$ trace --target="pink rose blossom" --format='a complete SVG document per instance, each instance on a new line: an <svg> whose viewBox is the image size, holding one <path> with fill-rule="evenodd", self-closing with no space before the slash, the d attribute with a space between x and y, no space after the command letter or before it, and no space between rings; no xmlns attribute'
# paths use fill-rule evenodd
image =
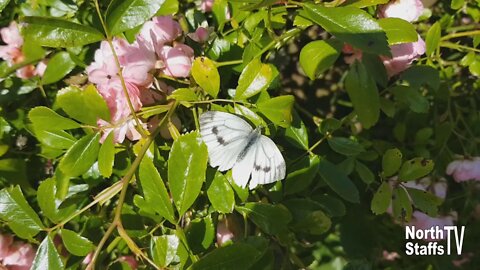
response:
<svg viewBox="0 0 480 270"><path fill-rule="evenodd" d="M344 57L344 59L345 63L349 64L353 64L355 61L356 60L361 61L362 59L362 55L363 55L361 50L355 48L349 44L345 43L342 49L342 52L346 54Z"/></svg>
<svg viewBox="0 0 480 270"><path fill-rule="evenodd" d="M474 157L473 159L457 160L453 161L447 166L446 173L453 176L454 180L457 182L462 182L472 180L480 181L480 157Z"/></svg>
<svg viewBox="0 0 480 270"><path fill-rule="evenodd" d="M86 255L82 262L83 265L88 265L91 261L93 257L94 253L95 252L91 252L87 254L87 257Z"/></svg>
<svg viewBox="0 0 480 270"><path fill-rule="evenodd" d="M189 33L188 36L193 40L199 43L205 43L209 38L209 31L207 28L203 27L198 27L194 33Z"/></svg>
<svg viewBox="0 0 480 270"><path fill-rule="evenodd" d="M151 48L152 50L162 46L167 43L171 43L178 37L182 34L182 30L179 23L170 16L162 16L158 17L154 17L151 21L146 22L143 26L140 32L140 37L144 39L147 44L151 44Z"/></svg>
<svg viewBox="0 0 480 270"><path fill-rule="evenodd" d="M394 0L383 6L379 9L378 17L383 18L399 18L411 22L416 21L423 12L424 8L421 0Z"/></svg>
<svg viewBox="0 0 480 270"><path fill-rule="evenodd" d="M10 246L12 245L13 241L13 237L10 235L8 235L0 234L0 260L7 256L9 252Z"/></svg>
<svg viewBox="0 0 480 270"><path fill-rule="evenodd" d="M20 33L17 23L13 20L8 27L5 27L0 30L0 34L2 39L7 45L18 48L22 47L23 43L23 39Z"/></svg>
<svg viewBox="0 0 480 270"><path fill-rule="evenodd" d="M89 81L98 85L101 87L110 84L112 80L118 79L118 73L119 71L114 58L113 54L109 45L107 41L102 41L99 49L95 51L94 61L86 69L88 75Z"/></svg>
<svg viewBox="0 0 480 270"><path fill-rule="evenodd" d="M389 252L385 250L383 250L382 255L384 260L389 261L393 261L401 257L400 256L397 252Z"/></svg>
<svg viewBox="0 0 480 270"><path fill-rule="evenodd" d="M392 58L385 57L381 57L384 65L387 71L388 76L391 77L398 74L403 71L407 69L412 63L415 60L425 53L425 43L422 38L418 35L418 40L415 42L392 45L391 48Z"/></svg>
<svg viewBox="0 0 480 270"><path fill-rule="evenodd" d="M10 247L9 252L6 256L1 259L3 259L2 264L8 268L6 269L17 270L28 270L31 268L35 255L36 251L30 244L26 243L18 242L14 242Z"/></svg>
<svg viewBox="0 0 480 270"><path fill-rule="evenodd" d="M38 76L43 77L44 74L47 67L47 61L45 60L41 61L37 64L37 65L35 69L35 72Z"/></svg>
<svg viewBox="0 0 480 270"><path fill-rule="evenodd" d="M124 262L128 264L132 270L136 270L138 266L138 264L134 257L132 256L122 256L117 259L121 262Z"/></svg>
<svg viewBox="0 0 480 270"><path fill-rule="evenodd" d="M110 133L113 132L114 140L115 143L122 143L126 136L129 140L134 141L141 139L141 134L137 131L136 126L136 121L133 119L129 119L127 120L123 119L116 123L109 123L101 119L97 120L97 124L103 132L100 142L103 143ZM146 124L141 123L143 128L146 129Z"/></svg>
<svg viewBox="0 0 480 270"><path fill-rule="evenodd" d="M228 217L224 219L219 221L217 225L216 234L216 238L218 246L222 246L223 245L229 241L234 241L232 240L236 237L230 228L229 223Z"/></svg>
<svg viewBox="0 0 480 270"><path fill-rule="evenodd" d="M214 0L202 0L199 8L204 12L210 12L212 11L213 3L214 5Z"/></svg>
<svg viewBox="0 0 480 270"><path fill-rule="evenodd" d="M437 226L441 229L445 226L452 226L457 218L457 212L452 212L447 216L431 217L419 211L414 211L412 215L412 219L407 225L411 226L415 226L415 229L425 230ZM427 238L426 241L438 241L441 239L435 239ZM446 238L447 233L448 232L444 231L442 240Z"/></svg>
<svg viewBox="0 0 480 270"><path fill-rule="evenodd" d="M131 114L131 112L126 95L125 94L120 80L118 79L107 85L99 87L98 90L106 102L108 107L110 111L112 122L117 122L121 119L125 118ZM137 111L143 106L140 99L140 89L136 85L132 83L126 82L126 86L128 94L134 110Z"/></svg>
<svg viewBox="0 0 480 270"><path fill-rule="evenodd" d="M164 66L163 73L169 76L176 77L188 77L190 73L191 68L193 61L193 50L189 46L182 44L175 44L175 47L165 46L162 47L160 52L158 52L163 62Z"/></svg>

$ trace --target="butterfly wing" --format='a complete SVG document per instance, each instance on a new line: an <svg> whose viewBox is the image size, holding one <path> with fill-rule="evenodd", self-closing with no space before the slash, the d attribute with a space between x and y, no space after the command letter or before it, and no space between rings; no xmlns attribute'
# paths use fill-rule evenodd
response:
<svg viewBox="0 0 480 270"><path fill-rule="evenodd" d="M202 114L199 119L200 123L200 132L203 140L207 146L209 155L210 164L213 168L219 166L218 171L225 171L233 167L239 155L244 149L248 142L248 136L252 133L253 129L246 121L235 115L218 111L209 111Z"/></svg>
<svg viewBox="0 0 480 270"><path fill-rule="evenodd" d="M255 149L255 155L253 164L252 169L252 176L249 185L250 190L254 188L259 184L266 184L281 180L285 178L286 168L285 162L283 157L280 151L274 142L269 138L263 135L262 134L251 149Z"/></svg>

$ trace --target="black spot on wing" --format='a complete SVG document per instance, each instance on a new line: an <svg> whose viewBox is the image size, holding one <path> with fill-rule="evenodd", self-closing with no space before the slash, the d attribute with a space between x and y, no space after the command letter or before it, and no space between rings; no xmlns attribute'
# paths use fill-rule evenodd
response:
<svg viewBox="0 0 480 270"><path fill-rule="evenodd" d="M264 167L263 170L264 172L268 172L272 169L268 166L266 167Z"/></svg>
<svg viewBox="0 0 480 270"><path fill-rule="evenodd" d="M226 145L226 141L222 138L224 137L218 136L216 138L218 143L220 143L222 145Z"/></svg>
<svg viewBox="0 0 480 270"><path fill-rule="evenodd" d="M217 135L219 131L218 130L217 126L214 126L212 129L212 133L216 135Z"/></svg>

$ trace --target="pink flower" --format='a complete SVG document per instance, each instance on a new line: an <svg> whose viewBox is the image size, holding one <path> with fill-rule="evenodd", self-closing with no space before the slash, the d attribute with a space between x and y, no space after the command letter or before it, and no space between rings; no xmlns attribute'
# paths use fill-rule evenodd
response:
<svg viewBox="0 0 480 270"><path fill-rule="evenodd" d="M198 27L194 33L189 33L188 36L193 40L199 43L205 43L209 38L209 32L207 28L203 27Z"/></svg>
<svg viewBox="0 0 480 270"><path fill-rule="evenodd" d="M136 122L134 119L130 119L126 118L121 120L116 123L109 123L101 119L97 120L97 124L103 132L100 142L102 143L112 131L114 135L114 143L122 143L125 139L125 137L132 141L140 140L141 134L137 131L136 126ZM141 123L144 129L146 128L146 125L143 123Z"/></svg>
<svg viewBox="0 0 480 270"><path fill-rule="evenodd" d="M12 246L10 246L10 250L7 256L3 258L2 264L8 268L6 269L19 270L28 270L31 268L35 255L36 251L30 244L18 242L14 242Z"/></svg>
<svg viewBox="0 0 480 270"><path fill-rule="evenodd" d="M398 18L411 22L416 21L423 12L424 7L423 6L422 1L418 0L394 0L385 5L382 6L379 10L378 16L381 18L389 18L393 17Z"/></svg>
<svg viewBox="0 0 480 270"><path fill-rule="evenodd" d="M21 48L23 44L23 39L20 33L17 23L13 20L8 27L3 28L0 30L0 34L2 39L7 45L18 48Z"/></svg>
<svg viewBox="0 0 480 270"><path fill-rule="evenodd" d="M99 86L98 90L106 102L111 114L111 118L112 122L116 123L121 119L125 118L131 114L131 111L128 102L127 97L125 94L120 80L116 79L107 85ZM134 84L127 81L126 84L127 91L134 110L134 111L138 111L142 106L140 98L140 89Z"/></svg>
<svg viewBox="0 0 480 270"><path fill-rule="evenodd" d="M389 261L393 261L401 257L400 256L397 252L389 252L385 250L384 249L382 255L384 260Z"/></svg>
<svg viewBox="0 0 480 270"><path fill-rule="evenodd" d="M191 68L193 61L193 50L189 46L182 44L175 44L174 47L167 46L163 46L158 53L164 65L163 73L169 76L176 77L188 77L190 73Z"/></svg>
<svg viewBox="0 0 480 270"><path fill-rule="evenodd" d="M37 75L41 77L43 77L43 76L47 67L47 61L45 60L41 61L37 64L37 65L35 69L36 76Z"/></svg>
<svg viewBox="0 0 480 270"><path fill-rule="evenodd" d="M132 270L136 270L138 266L138 264L134 257L132 256L122 256L117 259L121 262L124 262L128 264Z"/></svg>
<svg viewBox="0 0 480 270"><path fill-rule="evenodd" d="M457 218L457 212L452 212L447 216L431 217L423 213L418 211L414 211L412 215L412 219L407 225L411 226L415 226L416 229L426 230L431 228L437 226L441 229L445 226L452 226ZM438 241L441 239L433 239L429 238L425 241ZM442 239L446 237L447 232L444 231Z"/></svg>
<svg viewBox="0 0 480 270"><path fill-rule="evenodd" d="M13 237L10 235L6 235L0 234L0 260L1 260L8 255L10 248L13 242Z"/></svg>
<svg viewBox="0 0 480 270"><path fill-rule="evenodd" d="M229 229L228 225L228 219L225 218L225 219L219 221L217 225L216 233L216 237L218 246L221 246L229 241L232 241L234 238L235 237L232 231Z"/></svg>
<svg viewBox="0 0 480 270"><path fill-rule="evenodd" d="M425 43L422 38L418 35L418 40L415 42L392 45L391 48L392 57L390 58L382 56L383 63L387 71L388 76L391 77L398 74L403 71L407 69L412 63L415 60L425 53Z"/></svg>
<svg viewBox="0 0 480 270"><path fill-rule="evenodd" d="M453 177L456 182L460 182L472 180L480 181L480 157L474 157L473 159L457 160L452 162L447 166L446 173L453 176Z"/></svg>
<svg viewBox="0 0 480 270"><path fill-rule="evenodd" d="M436 196L442 199L446 199L447 186L447 182L445 178L441 178L436 181L433 185L430 177L426 177L416 181L411 181L403 183L404 186L417 189L424 191L430 191Z"/></svg>
<svg viewBox="0 0 480 270"><path fill-rule="evenodd" d="M87 254L87 257L86 255L82 262L83 265L88 265L91 261L93 257L94 253L95 252L91 252Z"/></svg>
<svg viewBox="0 0 480 270"><path fill-rule="evenodd" d="M146 22L143 26L140 32L140 36L145 40L147 44L151 44L151 48L152 50L164 45L164 44L173 42L174 40L182 34L182 30L178 22L174 20L171 16L161 16L159 17L155 17L150 21Z"/></svg>
<svg viewBox="0 0 480 270"><path fill-rule="evenodd" d="M212 11L213 3L214 5L214 0L202 0L201 4L200 5L200 10L202 10L204 12L210 12Z"/></svg>
<svg viewBox="0 0 480 270"><path fill-rule="evenodd" d="M88 75L89 81L98 85L101 87L109 84L113 80L118 79L118 73L119 71L114 58L113 54L109 45L107 41L102 41L99 49L95 51L94 61L86 68Z"/></svg>

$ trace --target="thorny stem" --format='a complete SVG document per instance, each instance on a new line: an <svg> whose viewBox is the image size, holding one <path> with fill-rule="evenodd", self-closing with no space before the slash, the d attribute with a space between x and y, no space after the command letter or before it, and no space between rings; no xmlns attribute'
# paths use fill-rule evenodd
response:
<svg viewBox="0 0 480 270"><path fill-rule="evenodd" d="M116 53L112 40L112 38L105 22L102 16L98 2L98 0L94 0L94 2L98 16L106 35L107 41L114 57L115 63L119 71L118 73L121 83L124 94L127 100L128 105L131 112L136 123L136 126L142 135L142 137L147 137L146 131L145 131L136 114L128 92L125 80L123 76L122 68L120 64L118 56Z"/></svg>
<svg viewBox="0 0 480 270"><path fill-rule="evenodd" d="M135 249L136 246L130 244L134 242L130 237L126 238L124 233L123 226L121 222L121 215L123 204L125 200L126 194L130 180L131 180L140 164L144 156L148 150L150 145L154 140L164 122L171 117L177 106L177 103L174 103L167 113L162 119L152 134L148 136L141 149L138 155L132 164L129 170L126 174L122 179L122 189L120 193L113 220L98 245L93 256L91 261L86 269L89 270L94 270L96 261L103 247L107 240L113 232L116 227L119 232L120 236L128 243L130 243L129 247L132 247L134 252L144 258L156 268L158 267L145 255L141 251L138 247Z"/></svg>

